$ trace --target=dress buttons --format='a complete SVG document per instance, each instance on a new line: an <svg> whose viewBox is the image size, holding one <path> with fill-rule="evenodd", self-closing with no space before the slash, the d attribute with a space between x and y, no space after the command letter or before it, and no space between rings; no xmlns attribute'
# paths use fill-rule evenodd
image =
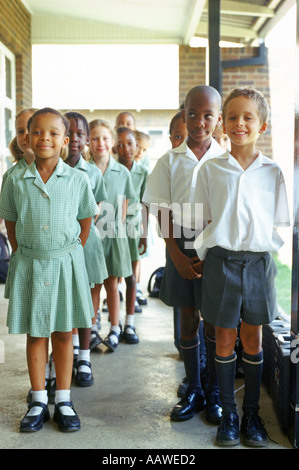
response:
<svg viewBox="0 0 299 470"><path fill-rule="evenodd" d="M50 285L50 281L44 281L44 286L46 286L46 287Z"/></svg>
<svg viewBox="0 0 299 470"><path fill-rule="evenodd" d="M46 225L41 226L42 229L46 231L49 230L49 225L45 224Z"/></svg>
<svg viewBox="0 0 299 470"><path fill-rule="evenodd" d="M44 192L42 196L45 198L48 198L49 197L47 193Z"/></svg>

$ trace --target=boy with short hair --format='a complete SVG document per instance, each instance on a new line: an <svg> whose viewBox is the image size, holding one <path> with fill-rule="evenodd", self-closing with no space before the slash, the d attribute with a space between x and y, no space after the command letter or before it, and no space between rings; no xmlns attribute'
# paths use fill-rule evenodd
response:
<svg viewBox="0 0 299 470"><path fill-rule="evenodd" d="M189 387L185 395L171 411L171 419L178 421L188 420L205 406L205 398L202 388L200 374L199 337L198 332L200 318L198 312L201 308L201 276L197 274L193 266L197 252L192 248L195 236L203 227L196 229L193 204L189 203L193 192L197 173L202 163L208 159L223 153L222 149L212 137L215 127L221 124L221 98L217 90L209 86L196 86L188 92L182 112L189 136L179 147L170 150L159 159L153 171L149 176L142 202L150 206L150 211L158 217L162 235L165 241L167 249L166 267L160 292L160 297L167 305L181 308L181 329L180 346ZM220 419L221 407L215 399L208 408L208 415L212 422Z"/></svg>
<svg viewBox="0 0 299 470"><path fill-rule="evenodd" d="M234 395L234 386L236 355L234 350L238 324L242 318L240 336L243 347L242 355L245 384L241 430L247 445L260 447L266 445L267 437L263 422L258 414L263 361L262 340L262 325L269 323L277 316L275 283L276 267L270 252L278 250L283 242L276 231L276 227L289 225L289 214L284 179L280 167L255 148L258 137L266 131L269 111L267 102L261 93L254 89L247 88L233 90L226 100L223 107L223 128L231 142L231 151L219 157L214 158L204 164L198 175L194 199L203 203L203 217L211 222L196 241L195 246L199 259L204 260L202 316L216 328L216 354L215 358L223 413L215 441L220 445L227 446L239 444L239 422Z"/></svg>

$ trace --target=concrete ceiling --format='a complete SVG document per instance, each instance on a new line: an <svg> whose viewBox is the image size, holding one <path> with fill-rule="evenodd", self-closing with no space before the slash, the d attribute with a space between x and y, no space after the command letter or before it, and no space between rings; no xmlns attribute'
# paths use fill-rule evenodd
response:
<svg viewBox="0 0 299 470"><path fill-rule="evenodd" d="M21 0L32 16L32 44L39 44L114 44L118 43L127 44L188 44L192 36L208 37L208 8L209 2L205 0L55 0ZM221 0L221 19L220 34L222 40L251 44L264 37L279 20L294 4L296 0Z"/></svg>

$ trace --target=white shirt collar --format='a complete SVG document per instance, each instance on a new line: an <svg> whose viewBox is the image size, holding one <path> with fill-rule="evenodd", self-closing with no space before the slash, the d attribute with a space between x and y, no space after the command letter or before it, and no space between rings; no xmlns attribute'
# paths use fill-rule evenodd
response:
<svg viewBox="0 0 299 470"><path fill-rule="evenodd" d="M228 151L224 154L218 158L222 158L227 159L228 163L244 172L245 171L250 171L260 167L264 165L275 165L275 162L269 158L263 155L259 149L258 151L258 155L256 158L249 167L245 170L244 170L235 158Z"/></svg>

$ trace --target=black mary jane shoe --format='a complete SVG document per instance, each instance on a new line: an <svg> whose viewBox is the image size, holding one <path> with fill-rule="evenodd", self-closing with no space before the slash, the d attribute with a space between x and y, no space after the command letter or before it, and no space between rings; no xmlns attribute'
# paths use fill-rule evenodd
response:
<svg viewBox="0 0 299 470"><path fill-rule="evenodd" d="M123 340L128 344L135 344L139 343L139 339L134 326L126 325L124 328L123 336Z"/></svg>
<svg viewBox="0 0 299 470"><path fill-rule="evenodd" d="M103 344L108 348L110 352L114 352L118 346L122 338L122 333L118 334L114 331L110 331L107 337L103 340ZM112 339L113 337L114 336L116 340L115 341Z"/></svg>
<svg viewBox="0 0 299 470"><path fill-rule="evenodd" d="M94 380L91 367L91 363L88 361L83 360L79 360L76 364L75 379L75 384L80 387L86 387L91 386L94 384ZM83 365L87 366L90 370L90 372L80 372L79 370L80 366L84 366Z"/></svg>
<svg viewBox="0 0 299 470"><path fill-rule="evenodd" d="M75 410L72 402L67 401L65 402L60 402L57 404L55 404L53 420L57 423L58 423L58 429L63 432L74 432L79 430L81 426L80 420ZM71 408L75 414L75 415L68 416L70 415L63 415L61 412L60 407L62 407L63 406L67 406Z"/></svg>
<svg viewBox="0 0 299 470"><path fill-rule="evenodd" d="M44 422L48 421L50 417L49 412L48 405L45 404L41 402L35 401L30 403L29 403L27 412L23 419L21 420L20 427L20 432L34 432L39 431L42 427ZM28 413L32 407L40 407L42 408L41 412L37 415L32 416L28 416Z"/></svg>

